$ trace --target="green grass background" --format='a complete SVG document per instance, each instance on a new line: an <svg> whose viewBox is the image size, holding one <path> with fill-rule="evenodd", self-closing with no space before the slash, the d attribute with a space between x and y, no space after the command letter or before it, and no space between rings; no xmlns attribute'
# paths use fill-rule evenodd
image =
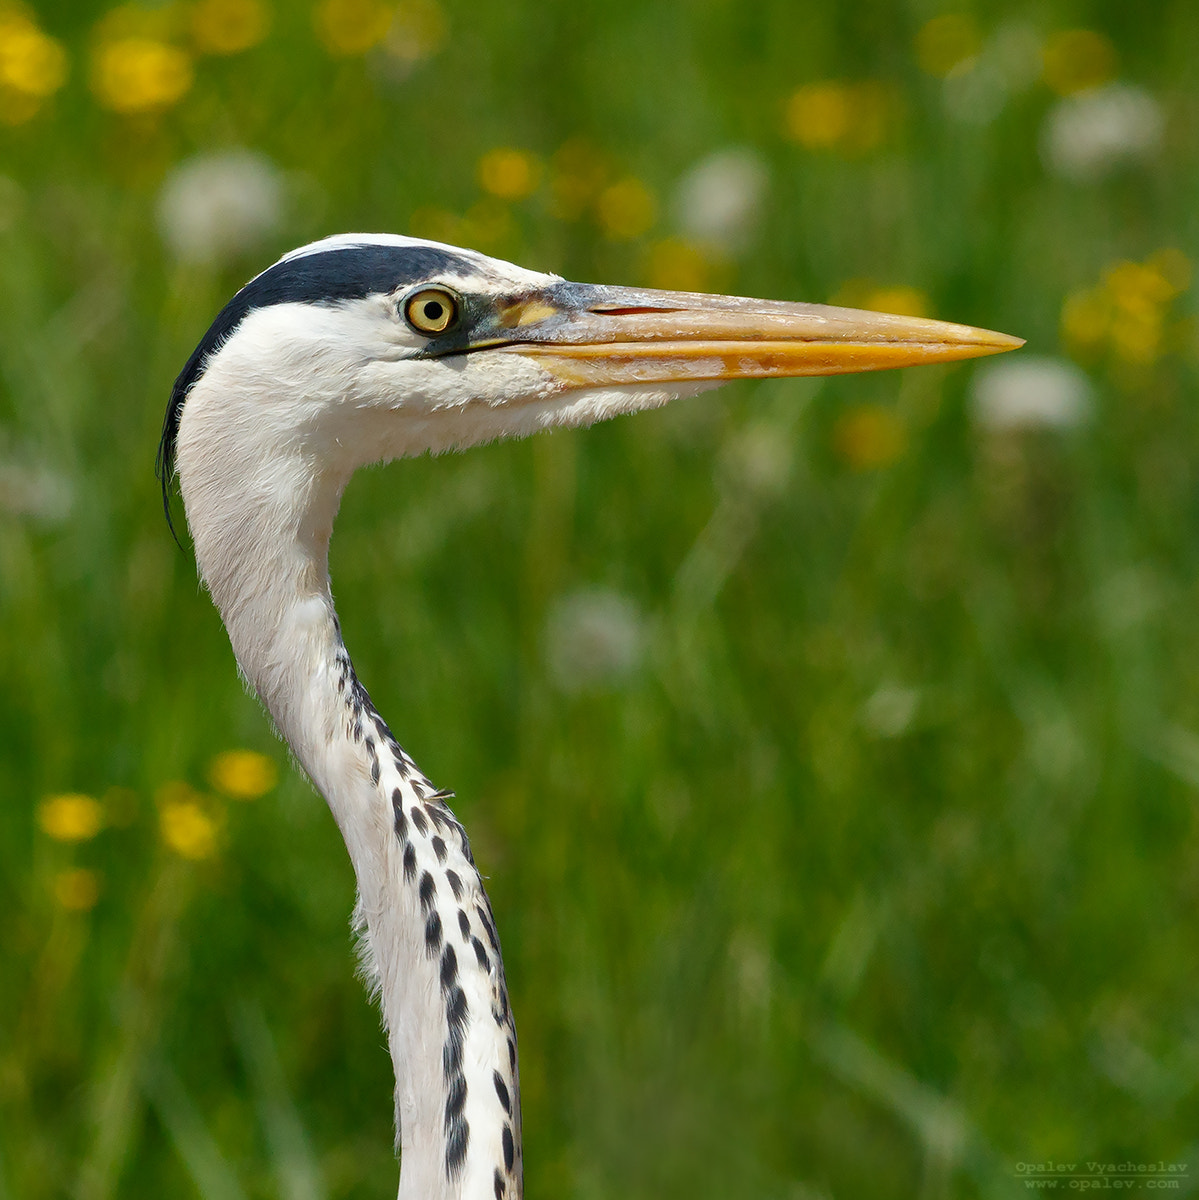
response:
<svg viewBox="0 0 1199 1200"><path fill-rule="evenodd" d="M348 644L376 703L433 781L455 788L497 911L521 1039L529 1197L933 1198L1017 1195L1019 1162L1194 1161L1199 1151L1199 750L1199 436L1195 354L1183 348L1134 373L1094 360L1095 419L1078 429L987 438L969 417L970 365L856 379L738 385L635 420L363 472L348 489L331 562ZM0 453L67 476L75 501L64 522L0 515L0 1197L369 1197L394 1189L389 1066L377 1017L352 972L352 875L334 824L242 689L218 618L165 528L151 463L172 378L228 294L290 245L345 228L405 231L422 206L463 214L479 200L478 158L500 144L549 158L582 136L662 198L659 222L642 240L610 242L591 219L557 220L540 193L513 206L496 252L573 278L643 283L648 244L670 233L670 190L696 159L729 144L755 148L771 182L753 237L719 283L742 294L823 300L853 277L922 288L935 315L1010 331L1057 355L1062 302L1113 264L1171 246L1199 253L1199 9L1188 1L1051 0L976 6L983 32L1016 18L1036 29L1097 28L1118 46L1121 77L1151 89L1169 116L1160 157L1089 186L1054 179L1036 148L1053 93L1034 84L983 127L952 122L912 47L919 27L944 9L916 0L444 3L448 41L402 81L320 48L307 5L276 5L271 36L244 55L201 60L192 92L161 117L129 119L102 110L86 86L88 34L103 4L43 4L39 20L72 54L72 77L43 115L0 134L8 211L0 236ZM191 153L247 145L306 178L284 228L258 252L217 271L174 266L158 238L153 207L164 173ZM559 597L592 585L623 591L648 619L645 661L619 688L564 696L545 665L545 621ZM202 787L213 754L242 745L278 759L282 783L259 802L228 805L220 853L193 865L161 845L153 795L173 778ZM783 106L800 83L831 78L884 80L896 99L896 126L869 154L809 153L784 136ZM130 820L75 848L48 839L34 817L45 794L135 792ZM892 407L908 432L904 453L879 470L852 470L835 453L839 415L867 403ZM898 737L878 737L862 712L882 686L916 689L917 716ZM56 905L52 880L73 864L102 872L100 902L82 915ZM778 462L765 484L735 465L762 443Z"/></svg>

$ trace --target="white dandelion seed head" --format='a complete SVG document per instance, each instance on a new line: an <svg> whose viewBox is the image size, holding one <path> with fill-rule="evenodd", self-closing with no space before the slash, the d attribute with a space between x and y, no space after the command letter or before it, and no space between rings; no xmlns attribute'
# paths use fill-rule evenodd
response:
<svg viewBox="0 0 1199 1200"><path fill-rule="evenodd" d="M571 694L610 689L626 681L640 666L644 652L644 622L636 606L627 596L610 589L581 589L562 596L552 607L547 620L545 635L545 654L550 675L561 691Z"/></svg>
<svg viewBox="0 0 1199 1200"><path fill-rule="evenodd" d="M70 479L48 467L36 464L0 461L0 511L16 517L25 517L47 524L59 524L69 516L74 500L74 491Z"/></svg>
<svg viewBox="0 0 1199 1200"><path fill-rule="evenodd" d="M921 698L920 693L917 689L889 681L879 686L867 700L862 709L862 719L868 731L881 738L897 738L907 732L917 714Z"/></svg>
<svg viewBox="0 0 1199 1200"><path fill-rule="evenodd" d="M1144 89L1128 84L1117 83L1070 96L1058 102L1047 115L1041 134L1042 157L1048 169L1060 177L1079 182L1091 182L1102 178L1121 166L1151 158L1160 150L1166 118L1158 101Z"/></svg>
<svg viewBox="0 0 1199 1200"><path fill-rule="evenodd" d="M979 425L993 431L1040 427L1067 429L1085 423L1090 417L1093 405L1092 387L1086 375L1067 360L1045 356L1025 355L1010 362L998 362L977 370L972 381L971 398L974 416Z"/></svg>
<svg viewBox="0 0 1199 1200"><path fill-rule="evenodd" d="M725 444L719 465L723 481L736 489L767 497L779 495L785 488L793 467L793 444L769 423L761 422L740 431Z"/></svg>
<svg viewBox="0 0 1199 1200"><path fill-rule="evenodd" d="M685 236L730 249L738 248L747 241L758 218L768 183L768 171L760 155L748 148L732 148L715 152L700 160L680 179L675 196L675 211L678 227Z"/></svg>
<svg viewBox="0 0 1199 1200"><path fill-rule="evenodd" d="M267 157L244 149L195 156L177 165L165 178L159 193L158 216L161 235L176 260L199 264L225 264L261 246L279 227L283 218L284 190L282 174Z"/></svg>

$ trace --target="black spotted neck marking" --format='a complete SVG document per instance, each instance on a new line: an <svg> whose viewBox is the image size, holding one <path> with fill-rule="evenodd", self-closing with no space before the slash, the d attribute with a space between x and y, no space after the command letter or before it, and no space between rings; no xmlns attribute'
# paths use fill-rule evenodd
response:
<svg viewBox="0 0 1199 1200"><path fill-rule="evenodd" d="M346 734L366 752L373 784L380 785L385 755L405 786L392 787L390 797L394 833L401 847L402 875L405 885L414 888L424 926L423 937L426 958L437 962L445 1015L445 1039L443 1047L445 1166L447 1180L455 1180L463 1170L470 1143L470 1128L466 1113L468 1086L463 1060L467 1028L472 1016L459 974L464 968L488 975L491 985L490 1015L506 1042L507 1062L493 1071L493 1100L502 1116L501 1143L502 1161L495 1165L493 1181L496 1200L521 1200L524 1191L515 1023L509 1002L495 918L474 862L467 834L446 803L454 793L434 788L399 745L354 672L344 647L336 654L337 687L346 709ZM469 866L470 879L447 864L453 846ZM457 949L450 938L460 939Z"/></svg>

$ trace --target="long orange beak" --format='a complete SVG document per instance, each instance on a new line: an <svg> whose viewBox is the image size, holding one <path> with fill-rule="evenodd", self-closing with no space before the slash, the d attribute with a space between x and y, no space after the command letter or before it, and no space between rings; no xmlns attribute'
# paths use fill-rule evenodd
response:
<svg viewBox="0 0 1199 1200"><path fill-rule="evenodd" d="M1021 347L1024 340L996 332L933 320L825 306L723 296L562 283L536 295L517 299L501 307L495 349L530 357L568 388L689 382L861 372L990 355Z"/></svg>

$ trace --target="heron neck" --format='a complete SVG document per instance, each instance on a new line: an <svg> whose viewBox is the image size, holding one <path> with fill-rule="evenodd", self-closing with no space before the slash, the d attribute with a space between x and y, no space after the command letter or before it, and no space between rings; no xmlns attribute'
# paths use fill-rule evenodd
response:
<svg viewBox="0 0 1199 1200"><path fill-rule="evenodd" d="M401 749L353 671L333 606L327 571L328 533L342 488L334 481L322 498L328 517L289 519L285 535L268 510L246 512L215 527L238 529L242 569L228 570L229 549L204 544L204 531L193 526L198 560L226 624L236 657L304 768L325 797L345 841L359 886L355 920L361 933L364 970L380 999L396 1079L395 1102L401 1161L399 1200L521 1200L522 1174L516 1037L494 918L464 831L439 792Z"/></svg>

